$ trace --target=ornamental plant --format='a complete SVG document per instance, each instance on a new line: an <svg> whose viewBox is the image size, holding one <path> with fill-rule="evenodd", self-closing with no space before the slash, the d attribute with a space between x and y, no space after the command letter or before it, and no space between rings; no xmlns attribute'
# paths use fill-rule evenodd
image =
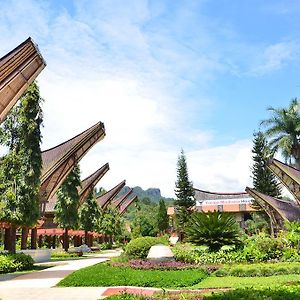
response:
<svg viewBox="0 0 300 300"><path fill-rule="evenodd" d="M192 214L190 222L188 227L186 228L187 238L189 241L197 245L207 245L210 251L216 251L220 250L222 246L227 245L240 245L241 241L239 236L240 230L238 226L234 217L226 213L222 213L214 211L215 212L202 213L204 212L196 212Z"/></svg>

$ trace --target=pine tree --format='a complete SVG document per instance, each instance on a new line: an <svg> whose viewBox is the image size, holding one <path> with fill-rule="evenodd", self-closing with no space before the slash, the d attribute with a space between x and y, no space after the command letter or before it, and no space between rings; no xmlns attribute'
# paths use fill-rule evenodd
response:
<svg viewBox="0 0 300 300"><path fill-rule="evenodd" d="M252 150L254 163L252 169L252 173L253 185L256 190L267 195L279 198L281 197L281 190L279 185L274 174L267 168L268 159L272 158L272 153L268 145L268 143L263 133L259 131L260 132L254 133L253 148Z"/></svg>
<svg viewBox="0 0 300 300"><path fill-rule="evenodd" d="M55 222L57 222L60 227L65 228L64 239L64 248L67 252L69 247L68 229L74 229L78 228L79 224L79 216L78 212L79 202L78 186L79 188L81 183L80 178L80 169L78 165L76 165L67 177L57 192L57 202L55 206Z"/></svg>
<svg viewBox="0 0 300 300"><path fill-rule="evenodd" d="M177 167L177 178L176 185L175 194L177 198L174 203L175 204L176 220L177 226L179 230L183 233L192 213L192 209L195 205L194 192L193 186L191 181L189 181L188 172L185 154L182 149L178 158Z"/></svg>
<svg viewBox="0 0 300 300"><path fill-rule="evenodd" d="M97 227L98 221L101 217L101 213L98 205L94 196L93 192L91 192L87 199L83 204L80 209L79 215L80 219L80 228L82 228L85 232L85 244L89 245L88 244L88 231L94 231Z"/></svg>
<svg viewBox="0 0 300 300"><path fill-rule="evenodd" d="M165 203L163 199L162 198L159 202L159 204L157 216L157 226L160 232L160 233L164 233L168 229L169 223L169 221L167 213L167 209Z"/></svg>
<svg viewBox="0 0 300 300"><path fill-rule="evenodd" d="M36 83L32 83L20 99L17 105L11 112L2 126L1 131L1 144L6 145L9 151L1 160L1 188L0 186L2 200L5 205L3 219L11 223L11 239L10 251L15 252L15 226L33 226L37 221L39 217L39 199L40 179L42 163L40 144L41 140L41 133L40 129L43 117L42 113L41 104L43 100L40 96L39 89Z"/></svg>

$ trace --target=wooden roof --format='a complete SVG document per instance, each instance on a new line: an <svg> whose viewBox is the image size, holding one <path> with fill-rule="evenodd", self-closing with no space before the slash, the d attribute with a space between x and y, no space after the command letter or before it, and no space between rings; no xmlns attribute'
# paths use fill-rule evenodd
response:
<svg viewBox="0 0 300 300"><path fill-rule="evenodd" d="M97 170L92 174L86 178L81 182L81 188L79 191L80 201L80 205L82 205L85 201L89 195L93 190L96 185L100 180L106 173L109 169L109 164L107 163Z"/></svg>
<svg viewBox="0 0 300 300"><path fill-rule="evenodd" d="M37 47L30 37L18 46L0 59L0 122L2 122L16 102L43 69L46 65L46 64Z"/></svg>
<svg viewBox="0 0 300 300"><path fill-rule="evenodd" d="M233 199L237 199L246 198L250 196L245 192L230 193L218 192L214 192L206 191L198 189L194 189L195 193L195 200L199 201L210 200L214 200Z"/></svg>
<svg viewBox="0 0 300 300"><path fill-rule="evenodd" d="M138 198L136 195L131 198L132 199L127 199L121 206L119 210L119 214L122 215L124 214L127 209L132 203L138 199Z"/></svg>
<svg viewBox="0 0 300 300"><path fill-rule="evenodd" d="M268 214L271 212L275 213L272 217L276 219L277 223L279 222L281 225L284 221L288 221L290 222L295 221L299 221L300 219L300 208L295 201L288 201L280 199L275 198L268 195L266 195L248 187L247 186L246 190L262 207L266 212Z"/></svg>
<svg viewBox="0 0 300 300"><path fill-rule="evenodd" d="M120 207L123 203L133 191L133 190L131 187L128 192L113 200L112 203L116 208L120 208Z"/></svg>
<svg viewBox="0 0 300 300"><path fill-rule="evenodd" d="M41 178L40 201L44 202L51 198L56 192L64 180L73 168L76 163L78 163L91 147L104 138L105 132L104 124L100 122L69 140L57 146L42 152L42 157L43 165Z"/></svg>
<svg viewBox="0 0 300 300"><path fill-rule="evenodd" d="M124 186L125 186L126 182L124 179L123 181L110 190L104 194L96 198L97 204L98 202L99 207L104 208L106 208L109 203L111 202Z"/></svg>
<svg viewBox="0 0 300 300"><path fill-rule="evenodd" d="M268 168L271 170L293 195L300 206L300 172L299 170L292 167L275 159L271 159L268 164Z"/></svg>

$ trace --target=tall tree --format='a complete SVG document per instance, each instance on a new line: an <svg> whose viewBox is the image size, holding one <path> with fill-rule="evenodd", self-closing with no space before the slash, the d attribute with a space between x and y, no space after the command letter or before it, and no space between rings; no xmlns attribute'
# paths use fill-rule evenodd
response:
<svg viewBox="0 0 300 300"><path fill-rule="evenodd" d="M167 209L165 203L163 199L160 199L159 204L157 216L157 226L160 232L160 233L164 233L168 229L169 223L169 219L167 213Z"/></svg>
<svg viewBox="0 0 300 300"><path fill-rule="evenodd" d="M80 221L80 228L82 228L85 232L85 244L89 245L88 244L88 231L94 231L97 227L98 221L101 216L101 213L93 192L91 192L87 199L83 204L80 209L79 213Z"/></svg>
<svg viewBox="0 0 300 300"><path fill-rule="evenodd" d="M189 179L186 159L183 149L178 157L177 168L177 180L175 184L176 187L175 192L176 198L174 202L176 215L177 225L179 230L183 235L183 233L192 213L192 209L196 203L194 197L195 192L194 191L192 182Z"/></svg>
<svg viewBox="0 0 300 300"><path fill-rule="evenodd" d="M270 140L270 144L271 148L275 151L280 150L285 160L291 164L294 164L296 168L300 169L300 104L296 98L292 99L289 107L276 109L272 107L268 109L271 113L271 117L268 119L262 121L261 124L267 127L265 134Z"/></svg>
<svg viewBox="0 0 300 300"><path fill-rule="evenodd" d="M253 156L252 155L253 160L252 173L253 185L256 190L267 195L279 198L281 197L281 189L277 180L275 176L267 167L267 163L269 159L273 156L273 154L268 145L268 143L263 133L259 131L260 132L254 133L253 146L252 152Z"/></svg>
<svg viewBox="0 0 300 300"><path fill-rule="evenodd" d="M69 241L68 230L78 228L79 224L79 213L78 215L79 199L78 188L81 184L80 177L80 170L79 165L76 165L67 177L57 192L57 201L55 207L55 222L57 222L59 226L65 229L64 238L64 250L68 252L69 245Z"/></svg>
<svg viewBox="0 0 300 300"><path fill-rule="evenodd" d="M11 240L10 251L15 253L15 230L16 226L33 226L37 221L39 217L39 199L40 179L42 163L40 146L41 138L42 113L41 104L43 100L40 96L39 89L36 83L32 83L21 97L17 105L8 116L1 129L1 143L7 147L9 151L1 160L1 198L5 205L4 212L4 219L12 224L10 242Z"/></svg>

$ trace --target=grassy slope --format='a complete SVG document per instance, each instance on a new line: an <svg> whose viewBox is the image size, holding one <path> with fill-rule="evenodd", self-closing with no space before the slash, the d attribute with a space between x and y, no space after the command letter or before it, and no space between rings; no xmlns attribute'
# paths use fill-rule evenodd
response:
<svg viewBox="0 0 300 300"><path fill-rule="evenodd" d="M137 270L128 268L112 267L104 263L96 265L79 270L73 273L61 281L58 285L61 286L120 286L124 285L133 286L156 287L171 288L192 286L202 281L207 276L202 270L198 269L171 271L149 270Z"/></svg>

